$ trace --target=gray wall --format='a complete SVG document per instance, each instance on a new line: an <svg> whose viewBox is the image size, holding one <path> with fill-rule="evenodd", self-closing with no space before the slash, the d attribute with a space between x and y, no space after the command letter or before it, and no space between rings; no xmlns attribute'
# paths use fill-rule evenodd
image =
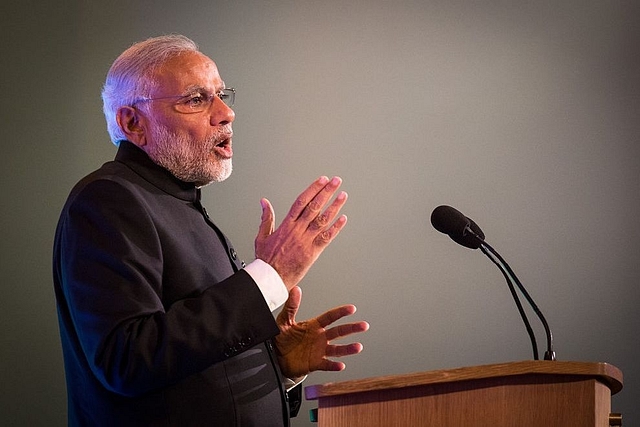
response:
<svg viewBox="0 0 640 427"><path fill-rule="evenodd" d="M640 147L640 7L636 0L535 1L218 1L24 1L2 6L2 180L3 196L0 264L3 284L0 425L65 425L65 386L50 270L51 243L58 213L73 183L114 155L101 114L99 93L108 65L130 43L160 33L177 32L193 37L218 64L226 83L238 87L234 174L228 181L205 190L206 206L249 260L260 216L259 197L270 197L280 219L297 193L320 174L341 174L351 198L345 209L350 223L304 281L303 319L347 301L358 305L358 317L370 321L371 329L363 338L365 353L348 359L346 372L313 374L307 384L454 367L531 359L530 344L500 272L479 252L461 248L430 227L430 211L441 203L456 206L482 226L490 243L506 257L548 318L560 360L608 361L625 373L625 389L613 399L613 409L625 413L627 425L640 424L640 347L638 343L640 260ZM308 401L295 425L307 425Z"/></svg>

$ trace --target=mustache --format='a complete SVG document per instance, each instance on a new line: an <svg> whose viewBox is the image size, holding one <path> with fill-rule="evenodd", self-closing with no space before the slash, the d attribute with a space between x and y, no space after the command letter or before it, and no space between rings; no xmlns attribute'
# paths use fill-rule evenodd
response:
<svg viewBox="0 0 640 427"><path fill-rule="evenodd" d="M232 138L233 134L232 126L230 123L220 127L213 136L212 139L217 141L221 141Z"/></svg>

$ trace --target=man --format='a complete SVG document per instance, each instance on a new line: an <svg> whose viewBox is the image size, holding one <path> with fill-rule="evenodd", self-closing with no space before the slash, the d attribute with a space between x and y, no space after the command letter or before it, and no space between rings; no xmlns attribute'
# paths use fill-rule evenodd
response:
<svg viewBox="0 0 640 427"><path fill-rule="evenodd" d="M185 37L174 35L150 39L129 47L111 66L103 91L104 110L111 139L119 148L115 159L80 181L73 189L60 217L54 245L54 280L67 379L69 424L87 426L288 426L291 394L300 398L300 379L313 370L342 370L345 365L329 358L360 353L361 344L331 345L332 340L368 329L366 322L354 322L326 329L331 323L356 311L352 305L340 306L304 323L294 321L302 295L298 284L315 261L346 224L346 216L338 214L348 195L338 191L341 179L320 177L302 192L279 227L275 229L273 208L266 199L261 200L262 217L255 243L255 261L245 266L224 234L216 227L200 202L200 187L226 179L232 170L232 134L234 90L226 88L214 62L199 51L194 43ZM275 320L271 312L284 303L284 308Z"/></svg>

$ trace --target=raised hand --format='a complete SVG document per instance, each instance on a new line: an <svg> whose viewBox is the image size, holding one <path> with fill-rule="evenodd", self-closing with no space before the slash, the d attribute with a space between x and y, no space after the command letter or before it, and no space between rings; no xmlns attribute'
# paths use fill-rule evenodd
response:
<svg viewBox="0 0 640 427"><path fill-rule="evenodd" d="M356 311L356 307L352 305L345 305L334 308L310 320L296 322L295 317L300 305L302 292L300 288L296 286L291 291L288 299L276 320L281 332L275 339L276 350L281 371L287 378L297 378L317 370L330 371L342 371L345 367L344 363L331 360L328 358L346 356L360 353L363 348L361 343L354 343L342 345L332 345L331 341L356 333L365 332L369 327L369 323L362 321L335 326L327 329L329 325L346 316L352 315Z"/></svg>
<svg viewBox="0 0 640 427"><path fill-rule="evenodd" d="M341 215L336 219L340 210L347 200L346 192L340 192L332 203L324 210L325 206L337 191L342 182L341 178L335 177L330 180L324 176L319 178L300 194L279 227L275 230L275 214L272 206L267 199L261 199L262 211L262 216L258 234L255 241L255 255L272 266L279 274L288 290L297 285L322 252L340 232L347 222L346 215Z"/></svg>

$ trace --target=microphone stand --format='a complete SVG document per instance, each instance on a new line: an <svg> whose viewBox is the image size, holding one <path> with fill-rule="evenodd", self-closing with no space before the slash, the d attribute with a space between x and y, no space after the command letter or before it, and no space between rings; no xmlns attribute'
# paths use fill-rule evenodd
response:
<svg viewBox="0 0 640 427"><path fill-rule="evenodd" d="M544 355L544 360L556 360L556 356L553 350L553 340L551 331L544 316L522 284L506 261L495 250L470 228L466 226L465 232L470 234L476 238L480 243L480 248L483 253L488 256L491 261L496 264L504 276L517 306L531 340L534 356L534 360L538 360L538 351L535 336L515 290L513 284L515 284L526 299L541 322L545 331L547 342L547 349Z"/></svg>

